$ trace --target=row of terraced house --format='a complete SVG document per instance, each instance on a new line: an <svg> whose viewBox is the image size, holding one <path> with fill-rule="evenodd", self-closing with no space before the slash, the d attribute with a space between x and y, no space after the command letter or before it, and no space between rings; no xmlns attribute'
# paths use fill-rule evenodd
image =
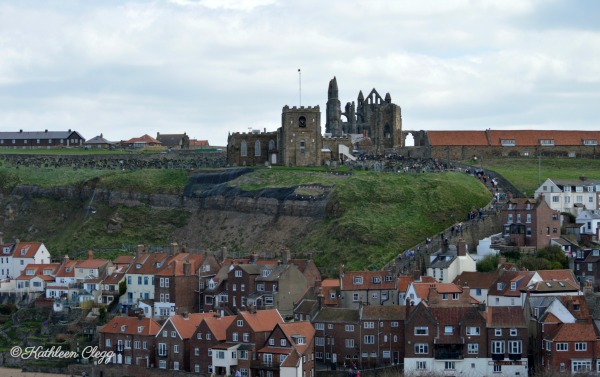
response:
<svg viewBox="0 0 600 377"><path fill-rule="evenodd" d="M117 316L99 331L102 349L116 351L113 363L141 367L196 372L204 374L228 375L238 371L243 375L275 377L288 374L305 377L314 374L315 366L371 368L380 366L403 365L405 372L442 372L448 375L506 373L523 375L533 368L548 368L567 371L599 370L600 348L595 320L600 320L600 301L586 282L583 292L572 270L521 271L505 262L493 273L476 273L463 240L433 255L427 276L399 276L393 269L377 271L345 271L341 265L338 278L323 279L311 259L292 259L289 250L284 250L278 260L266 260L254 255L244 258L231 258L224 252L218 256L210 252L192 253L175 243L161 252L150 252L141 244L133 255L121 256L113 261L96 259L91 251L84 260L72 260L66 256L61 263L26 263L16 280L17 290L29 281L28 294L39 293L39 300L53 301L54 310L63 310L68 305L86 303L118 305L124 315L136 311L134 316ZM27 255L32 246L43 256L47 251L42 243L2 243L13 267L21 264L19 254ZM585 250L583 256L600 256L596 249Z"/></svg>

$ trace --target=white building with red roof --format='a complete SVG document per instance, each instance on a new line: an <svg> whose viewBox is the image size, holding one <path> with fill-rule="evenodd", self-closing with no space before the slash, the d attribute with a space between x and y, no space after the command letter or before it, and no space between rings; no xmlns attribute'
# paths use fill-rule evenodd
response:
<svg viewBox="0 0 600 377"><path fill-rule="evenodd" d="M8 264L10 269L9 274L12 278L19 276L26 266L32 264L48 264L51 262L50 257L50 253L44 244L40 242L16 242L12 255L8 256L9 263ZM12 264L10 262L12 258Z"/></svg>
<svg viewBox="0 0 600 377"><path fill-rule="evenodd" d="M16 290L17 293L41 293L45 291L47 284L55 281L55 274L60 265L57 262L52 264L31 264L27 265L21 274L16 279L17 283Z"/></svg>

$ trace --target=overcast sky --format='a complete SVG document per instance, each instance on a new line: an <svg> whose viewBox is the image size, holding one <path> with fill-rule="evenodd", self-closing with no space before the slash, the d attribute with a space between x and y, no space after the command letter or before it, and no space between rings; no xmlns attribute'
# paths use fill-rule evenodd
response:
<svg viewBox="0 0 600 377"><path fill-rule="evenodd" d="M383 96L389 92L393 102L401 106L404 130L563 129L600 129L600 0L509 0L487 1L463 0L408 1L238 0L158 0L154 1L80 0L0 0L0 131L78 130L87 140L102 133L106 139L116 141L148 134L186 132L191 138L208 139L211 145L226 145L228 133L260 129L275 130L280 124L282 106L321 106L324 133L328 82L336 75L342 106L374 88Z"/></svg>

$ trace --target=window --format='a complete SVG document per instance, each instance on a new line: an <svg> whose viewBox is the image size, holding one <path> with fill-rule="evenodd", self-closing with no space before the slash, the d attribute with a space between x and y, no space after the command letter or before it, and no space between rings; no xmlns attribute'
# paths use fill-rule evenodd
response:
<svg viewBox="0 0 600 377"><path fill-rule="evenodd" d="M345 347L348 348L354 348L354 339L345 339Z"/></svg>
<svg viewBox="0 0 600 377"><path fill-rule="evenodd" d="M249 333L243 333L243 342L249 342Z"/></svg>
<svg viewBox="0 0 600 377"><path fill-rule="evenodd" d="M237 342L238 340L238 333L236 332L235 331L232 335L232 341Z"/></svg>
<svg viewBox="0 0 600 377"><path fill-rule="evenodd" d="M353 302L358 302L359 300L359 293L353 293Z"/></svg>
<svg viewBox="0 0 600 377"><path fill-rule="evenodd" d="M355 276L353 279L353 284L357 284L359 285L363 284L363 277L361 276Z"/></svg>
<svg viewBox="0 0 600 377"><path fill-rule="evenodd" d="M255 156L261 156L261 144L259 140L256 140L255 145Z"/></svg>
<svg viewBox="0 0 600 377"><path fill-rule="evenodd" d="M469 343L468 346L468 354L478 354L478 344L476 343Z"/></svg>
<svg viewBox="0 0 600 377"><path fill-rule="evenodd" d="M280 346L284 347L288 346L287 345L286 339L280 339Z"/></svg>
<svg viewBox="0 0 600 377"><path fill-rule="evenodd" d="M247 155L247 143L244 139L241 143L241 152L240 150L241 157L246 157Z"/></svg>
<svg viewBox="0 0 600 377"><path fill-rule="evenodd" d="M269 339L268 343L270 346L274 346L275 345L275 341L272 337L271 339Z"/></svg>
<svg viewBox="0 0 600 377"><path fill-rule="evenodd" d="M559 203L560 201L560 197L558 195L554 195L553 197L552 195L552 202L555 203Z"/></svg>
<svg viewBox="0 0 600 377"><path fill-rule="evenodd" d="M374 344L375 342L375 336L373 335L365 335L364 338L364 343L367 344Z"/></svg>
<svg viewBox="0 0 600 377"><path fill-rule="evenodd" d="M511 282L511 291L515 291L517 287L517 283L515 282Z"/></svg>
<svg viewBox="0 0 600 377"><path fill-rule="evenodd" d="M345 331L348 332L354 332L354 325L345 325Z"/></svg>
<svg viewBox="0 0 600 377"><path fill-rule="evenodd" d="M395 321L392 321L391 323L391 327L393 328L395 327L399 327L399 322Z"/></svg>
<svg viewBox="0 0 600 377"><path fill-rule="evenodd" d="M240 270L236 270L235 273L235 277L242 277L242 271Z"/></svg>
<svg viewBox="0 0 600 377"><path fill-rule="evenodd" d="M516 143L514 139L501 139L501 146L516 146Z"/></svg>
<svg viewBox="0 0 600 377"><path fill-rule="evenodd" d="M423 370L427 369L427 366L426 361L416 361L416 369L419 370Z"/></svg>
<svg viewBox="0 0 600 377"><path fill-rule="evenodd" d="M243 320L237 320L237 327L243 327L244 323Z"/></svg>
<svg viewBox="0 0 600 377"><path fill-rule="evenodd" d="M445 326L444 329L444 333L445 335L449 335L453 334L453 326Z"/></svg>
<svg viewBox="0 0 600 377"><path fill-rule="evenodd" d="M160 360L159 363L159 368L161 369L165 369L167 368L167 364L166 360Z"/></svg>
<svg viewBox="0 0 600 377"><path fill-rule="evenodd" d="M379 276L373 276L372 279L373 284L381 284L381 277Z"/></svg>
<svg viewBox="0 0 600 377"><path fill-rule="evenodd" d="M480 328L478 327L467 327L466 331L466 335L471 336L479 336L480 334Z"/></svg>
<svg viewBox="0 0 600 377"><path fill-rule="evenodd" d="M510 336L517 336L518 332L516 328L511 328L510 331Z"/></svg>
<svg viewBox="0 0 600 377"><path fill-rule="evenodd" d="M568 351L568 343L556 343L556 351Z"/></svg>
<svg viewBox="0 0 600 377"><path fill-rule="evenodd" d="M448 300L448 295L447 293L443 293L442 296L442 300Z"/></svg>
<svg viewBox="0 0 600 377"><path fill-rule="evenodd" d="M505 344L504 341L493 340L491 344L492 346L492 354L503 354L505 353L505 349L504 348Z"/></svg>
<svg viewBox="0 0 600 377"><path fill-rule="evenodd" d="M455 370L455 362L453 361L445 361L445 369L448 370Z"/></svg>
<svg viewBox="0 0 600 377"><path fill-rule="evenodd" d="M541 139L540 141L540 145L545 146L554 146L554 140L552 139Z"/></svg>
<svg viewBox="0 0 600 377"><path fill-rule="evenodd" d="M502 364L494 364L493 371L495 373L500 373L502 372L501 365Z"/></svg>
<svg viewBox="0 0 600 377"><path fill-rule="evenodd" d="M579 343L575 343L575 351L587 351L587 342L581 342Z"/></svg>
<svg viewBox="0 0 600 377"><path fill-rule="evenodd" d="M521 354L522 352L522 341L520 340L510 340L512 341L508 341L508 353L511 354Z"/></svg>
<svg viewBox="0 0 600 377"><path fill-rule="evenodd" d="M248 359L248 350L240 350L239 353L239 359L246 360Z"/></svg>
<svg viewBox="0 0 600 377"><path fill-rule="evenodd" d="M572 360L571 362L572 368L572 372L580 372L591 371L591 361L580 361Z"/></svg>
<svg viewBox="0 0 600 377"><path fill-rule="evenodd" d="M175 353L179 353L179 344L178 346L177 344L173 346L173 352Z"/></svg>
<svg viewBox="0 0 600 377"><path fill-rule="evenodd" d="M171 333L171 337L174 338L176 337L176 331L172 331Z"/></svg>
<svg viewBox="0 0 600 377"><path fill-rule="evenodd" d="M414 328L414 335L421 336L427 336L428 334L428 327L423 326L419 326Z"/></svg>
<svg viewBox="0 0 600 377"><path fill-rule="evenodd" d="M502 336L502 329L495 329L494 335L497 336Z"/></svg>
<svg viewBox="0 0 600 377"><path fill-rule="evenodd" d="M304 140L300 140L299 147L301 155L302 154L306 153L305 152L305 142Z"/></svg>
<svg viewBox="0 0 600 377"><path fill-rule="evenodd" d="M459 293L453 293L452 296L452 300L458 300L459 298Z"/></svg>
<svg viewBox="0 0 600 377"><path fill-rule="evenodd" d="M167 344L165 343L159 343L158 352L158 356L162 356L163 357L167 355Z"/></svg>
<svg viewBox="0 0 600 377"><path fill-rule="evenodd" d="M315 323L315 329L318 330L324 330L324 324L322 323Z"/></svg>
<svg viewBox="0 0 600 377"><path fill-rule="evenodd" d="M414 350L415 354L427 354L428 352L428 346L430 346L426 343L416 343L415 346Z"/></svg>
<svg viewBox="0 0 600 377"><path fill-rule="evenodd" d="M367 329L372 329L376 326L374 326L374 322L364 322L364 328Z"/></svg>

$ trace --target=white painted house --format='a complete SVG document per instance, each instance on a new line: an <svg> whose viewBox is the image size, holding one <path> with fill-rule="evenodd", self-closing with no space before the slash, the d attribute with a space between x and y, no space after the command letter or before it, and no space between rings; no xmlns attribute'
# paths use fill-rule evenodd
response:
<svg viewBox="0 0 600 377"><path fill-rule="evenodd" d="M600 236L600 210L584 209L586 210L582 210L576 218L576 224L582 224L580 230L580 234L586 234L591 235L596 237L596 238Z"/></svg>
<svg viewBox="0 0 600 377"><path fill-rule="evenodd" d="M547 179L542 184L535 192L534 197L537 198L542 195L551 209L563 212L569 212L577 216L584 208L589 209L600 209L600 181L597 180L589 181L582 177L584 179L574 180L569 180Z"/></svg>
<svg viewBox="0 0 600 377"><path fill-rule="evenodd" d="M50 253L44 244L39 242L17 242L14 247L12 254L7 256L9 268L10 268L9 275L14 278L18 277L24 270L27 265L34 264L50 264Z"/></svg>

